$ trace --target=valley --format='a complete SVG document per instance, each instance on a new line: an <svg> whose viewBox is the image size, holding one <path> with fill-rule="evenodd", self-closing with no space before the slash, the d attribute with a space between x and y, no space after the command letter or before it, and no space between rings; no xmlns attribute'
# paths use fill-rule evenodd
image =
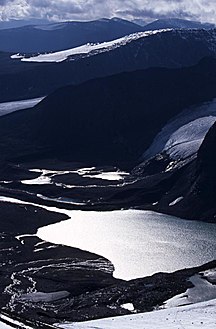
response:
<svg viewBox="0 0 216 329"><path fill-rule="evenodd" d="M214 24L176 18L162 19L143 25L116 17L88 21L38 22L27 25L13 21L0 25L0 273L0 329L17 328L116 328L121 329L144 328L196 328L213 329L215 325L216 221L216 152L216 30Z"/></svg>

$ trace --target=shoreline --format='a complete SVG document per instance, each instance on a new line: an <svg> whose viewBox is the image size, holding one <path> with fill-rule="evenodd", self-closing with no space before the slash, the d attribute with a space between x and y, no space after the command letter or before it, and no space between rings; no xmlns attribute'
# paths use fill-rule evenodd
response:
<svg viewBox="0 0 216 329"><path fill-rule="evenodd" d="M92 178L88 178L86 188L69 189L54 185L30 186L18 182L23 179L34 179L38 177L38 173L30 172L22 167L16 173L16 178L10 177L14 181L8 184L2 183L0 189L0 194L5 196L5 200L10 197L11 203L1 202L0 212L2 220L0 224L1 237L0 244L0 264L4 274L1 277L0 293L2 297L0 307L13 315L21 315L25 318L43 322L50 324L63 321L81 321L112 316L132 314L130 310L124 309L122 305L132 302L138 313L152 310L158 305L180 293L184 292L193 285L188 281L189 277L203 269L208 269L216 266L216 261L203 266L196 267L169 273L160 273L156 272L150 276L137 278L129 281L119 280L113 277L114 266L108 259L87 251L43 241L35 236L24 236L31 234L35 234L40 227L64 221L71 217L67 214L72 210L99 211L103 210L110 211L122 208L121 200L116 199L115 203L108 203L109 197L120 189L114 185L118 183L113 181L113 186L105 186L111 182L101 182L102 186L95 188L87 187L92 182ZM43 293L47 294L64 291L70 294L59 300L47 302L43 299L36 303L25 299L27 293ZM76 194L80 199L87 200L92 191L93 201L85 205L64 204L56 201L56 197ZM62 181L65 185L75 180L76 184L83 184L83 178L76 175L70 176L58 177L57 184ZM55 201L41 199L36 194L43 194L45 190L48 197L55 198ZM94 202L102 190L104 199ZM13 203L15 199L22 199L19 204ZM73 170L73 168L63 168L67 170ZM15 237L22 235L19 240Z"/></svg>

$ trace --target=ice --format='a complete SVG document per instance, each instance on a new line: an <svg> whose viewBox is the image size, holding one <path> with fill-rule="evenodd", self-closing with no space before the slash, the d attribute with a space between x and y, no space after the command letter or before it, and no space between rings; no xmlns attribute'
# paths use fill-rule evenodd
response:
<svg viewBox="0 0 216 329"><path fill-rule="evenodd" d="M170 29L162 29L160 30L148 31L144 32L140 32L128 35L115 40L94 44L90 43L77 47L70 49L60 51L46 54L42 54L28 58L19 54L15 54L11 56L11 59L21 59L21 61L30 62L61 62L67 59L68 57L81 54L89 55L90 53L97 54L101 52L105 52L125 45L135 40L153 35L159 33L161 33L172 30Z"/></svg>
<svg viewBox="0 0 216 329"><path fill-rule="evenodd" d="M121 307L132 312L135 310L134 307L135 306L131 303L128 303L121 305Z"/></svg>
<svg viewBox="0 0 216 329"><path fill-rule="evenodd" d="M158 134L153 141L153 142L147 150L143 155L143 160L150 158L163 151L167 152L173 160L184 159L196 153L198 150L205 136L209 129L214 123L216 120L216 99L214 99L210 102L204 103L198 106L194 106L190 108L183 111L168 122Z"/></svg>
<svg viewBox="0 0 216 329"><path fill-rule="evenodd" d="M174 132L170 137L164 148L165 151L169 154L172 159L184 159L192 155L197 152L201 145L206 134L210 128L216 120L216 116L206 116L208 117L203 117L192 121L185 125L184 125Z"/></svg>
<svg viewBox="0 0 216 329"><path fill-rule="evenodd" d="M125 172L118 171L108 172L102 172L101 170L97 171L95 167L90 167L88 168L81 168L76 170L66 171L59 171L43 169L32 169L30 170L31 172L40 173L40 176L34 179L30 179L22 180L22 183L28 185L42 185L51 184L53 183L52 178L58 175L75 174L77 174L82 177L87 178L93 178L111 181L119 181L124 180L125 177L129 175L129 173ZM58 183L55 184L61 186L69 187L69 185Z"/></svg>
<svg viewBox="0 0 216 329"><path fill-rule="evenodd" d="M214 299L216 299L216 286L210 283L205 279L199 275L195 275L190 278L190 280L194 286L193 288L189 288L186 292L178 295L166 301L163 307L168 308L180 306L202 302Z"/></svg>
<svg viewBox="0 0 216 329"><path fill-rule="evenodd" d="M104 173L95 174L95 175L93 174L83 175L83 177L91 178L95 178L99 179L106 180L116 181L123 180L125 176L129 175L128 173L124 172L102 172Z"/></svg>
<svg viewBox="0 0 216 329"><path fill-rule="evenodd" d="M182 196L180 197L179 197L169 204L169 206L172 206L178 203L182 200L183 200L183 196Z"/></svg>
<svg viewBox="0 0 216 329"><path fill-rule="evenodd" d="M216 284L216 269L210 269L212 270L208 270L204 272L203 271L203 275L210 283L215 284Z"/></svg>
<svg viewBox="0 0 216 329"><path fill-rule="evenodd" d="M18 328L29 329L33 329L33 328L20 322L16 320L14 320L8 316L4 314L0 314L0 329L7 329ZM1 321L4 321L8 324L6 324L3 322Z"/></svg>
<svg viewBox="0 0 216 329"><path fill-rule="evenodd" d="M0 103L0 116L2 116L13 112L16 111L24 109L31 108L38 104L44 97L39 97L41 98L37 98L25 100L16 101Z"/></svg>

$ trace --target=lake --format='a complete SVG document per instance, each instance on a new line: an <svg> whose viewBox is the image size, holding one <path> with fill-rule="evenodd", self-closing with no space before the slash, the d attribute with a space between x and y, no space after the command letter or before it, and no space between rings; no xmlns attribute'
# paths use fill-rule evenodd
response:
<svg viewBox="0 0 216 329"><path fill-rule="evenodd" d="M98 254L108 259L114 264L115 268L114 277L127 280L147 276L157 272L164 271L169 272L187 267L192 267L200 265L216 258L216 225L214 224L195 221L183 220L170 216L149 211L135 210L125 210L104 212L84 211L70 211L61 209L60 212L64 212L71 217L70 219L59 223L40 228L37 234L40 238L53 243L57 243L86 250L90 252Z"/></svg>

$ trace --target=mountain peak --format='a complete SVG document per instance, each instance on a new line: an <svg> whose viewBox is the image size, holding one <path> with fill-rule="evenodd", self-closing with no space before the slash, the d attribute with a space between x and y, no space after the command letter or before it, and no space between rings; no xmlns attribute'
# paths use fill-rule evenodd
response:
<svg viewBox="0 0 216 329"><path fill-rule="evenodd" d="M159 19L148 24L143 27L146 29L160 29L165 28L184 29L210 29L215 27L215 25L210 23L202 23L198 21L187 20L178 18L167 18L163 19Z"/></svg>

